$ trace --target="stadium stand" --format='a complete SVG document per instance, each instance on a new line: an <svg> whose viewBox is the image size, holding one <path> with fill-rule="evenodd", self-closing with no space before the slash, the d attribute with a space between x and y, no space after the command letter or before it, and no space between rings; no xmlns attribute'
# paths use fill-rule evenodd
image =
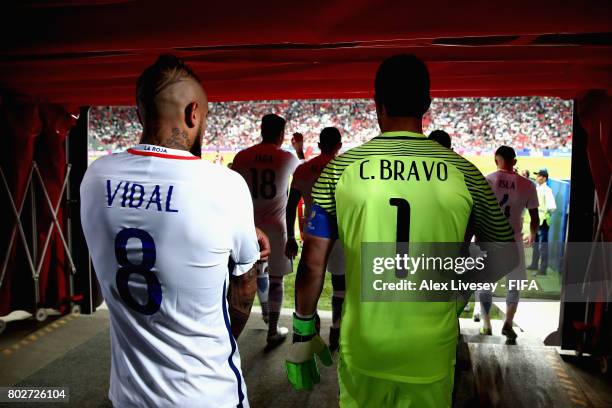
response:
<svg viewBox="0 0 612 408"><path fill-rule="evenodd" d="M430 112L423 120L426 134L438 128L447 131L451 136L456 150L461 153L494 151L500 144L513 145L519 154L570 154L572 129L572 101L547 97L526 97L498 98L483 97L479 98L451 98L434 100ZM205 137L204 149L211 150L235 151L258 142L260 137L259 125L261 117L268 113L276 113L288 119L287 135L297 131L304 135L306 146L316 146L319 131L326 126L334 126L342 130L344 147L350 147L363 142L376 135L378 128L373 100L350 100L266 101L210 103L211 113ZM97 107L90 111L90 154L124 150L137 142L141 131L135 109L131 107Z"/></svg>

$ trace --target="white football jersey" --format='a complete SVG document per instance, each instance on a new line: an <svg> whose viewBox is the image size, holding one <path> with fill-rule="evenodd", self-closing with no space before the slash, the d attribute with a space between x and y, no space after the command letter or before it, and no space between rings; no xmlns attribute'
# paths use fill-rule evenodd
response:
<svg viewBox="0 0 612 408"><path fill-rule="evenodd" d="M236 342L231 333L226 294L230 273L241 276L259 259L259 253L249 192L242 178L228 169L197 158L188 152L149 145L139 145L126 152L100 158L88 168L81 186L81 212L83 229L102 291L110 312L112 363L109 397L115 407L225 407L248 406L246 387L241 373L240 358Z"/></svg>
<svg viewBox="0 0 612 408"><path fill-rule="evenodd" d="M497 198L503 213L505 214L514 232L515 240L522 240L523 216L524 209L538 209L538 199L535 185L532 181L514 172L499 170L486 176L486 178Z"/></svg>
<svg viewBox="0 0 612 408"><path fill-rule="evenodd" d="M288 196L289 178L299 164L299 160L291 153L285 151L273 144L267 143L262 143L241 151L236 155L231 168L241 174L246 181L252 196L255 215L255 221L258 226L262 224L276 224L285 229L286 207Z"/></svg>
<svg viewBox="0 0 612 408"><path fill-rule="evenodd" d="M327 154L322 154L299 165L295 171L292 178L291 188L300 192L303 198L305 210L304 213L306 218L310 217L313 202L312 197L312 188L324 168L335 156ZM328 259L327 269L334 275L343 275L345 272L345 260L344 253L341 241L337 239Z"/></svg>

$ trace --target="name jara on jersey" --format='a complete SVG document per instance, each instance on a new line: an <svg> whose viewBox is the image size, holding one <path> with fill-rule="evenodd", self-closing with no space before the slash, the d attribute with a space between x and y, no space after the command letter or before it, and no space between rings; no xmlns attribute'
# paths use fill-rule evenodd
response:
<svg viewBox="0 0 612 408"><path fill-rule="evenodd" d="M448 178L448 171L447 164L442 161L410 160L391 160L381 159L372 164L369 160L365 160L360 163L360 178L364 180L372 180L376 179L385 180L424 181L429 181L435 178L440 181L446 181Z"/></svg>
<svg viewBox="0 0 612 408"><path fill-rule="evenodd" d="M272 155L264 154L257 154L255 157L255 162L264 163L272 163L274 162L273 157Z"/></svg>
<svg viewBox="0 0 612 408"><path fill-rule="evenodd" d="M129 181L122 181L118 182L106 179L106 195L108 207L119 207L139 209L142 208L146 210L172 213L176 213L180 210L172 208L172 196L174 189L174 185L165 186L161 186L157 184L153 186L147 186Z"/></svg>

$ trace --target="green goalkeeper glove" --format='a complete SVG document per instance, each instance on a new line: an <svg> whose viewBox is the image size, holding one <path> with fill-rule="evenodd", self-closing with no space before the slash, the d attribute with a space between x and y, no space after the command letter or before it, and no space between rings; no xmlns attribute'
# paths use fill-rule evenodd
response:
<svg viewBox="0 0 612 408"><path fill-rule="evenodd" d="M316 328L316 315L310 318L300 318L294 312L293 321L293 343L286 361L287 376L290 383L296 390L304 389L311 390L315 384L320 382L320 377L315 357L316 353L319 357L320 361L326 366L331 366L333 362L329 348L318 334Z"/></svg>

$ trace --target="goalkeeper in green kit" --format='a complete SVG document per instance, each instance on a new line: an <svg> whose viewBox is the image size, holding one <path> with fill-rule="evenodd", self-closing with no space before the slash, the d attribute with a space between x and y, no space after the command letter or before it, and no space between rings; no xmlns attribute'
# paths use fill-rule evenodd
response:
<svg viewBox="0 0 612 408"><path fill-rule="evenodd" d="M375 81L375 102L381 134L362 145L352 149L334 159L325 167L313 188L313 208L305 231L304 244L296 281L293 343L286 364L288 379L295 389L310 389L320 380L315 355L326 365L333 364L329 350L317 333L315 312L323 284L326 262L336 237L343 241L346 259L346 295L342 315L338 372L341 407L451 407L457 333L457 306L455 302L361 302L361 245L365 242L463 242L470 239L472 231L480 242L513 242L513 233L484 177L469 161L423 136L421 121L431 102L429 75L425 64L412 55L397 55L385 60L378 69ZM495 276L500 277L509 272L516 262L517 256L502 257L490 252L489 258L495 258Z"/></svg>

